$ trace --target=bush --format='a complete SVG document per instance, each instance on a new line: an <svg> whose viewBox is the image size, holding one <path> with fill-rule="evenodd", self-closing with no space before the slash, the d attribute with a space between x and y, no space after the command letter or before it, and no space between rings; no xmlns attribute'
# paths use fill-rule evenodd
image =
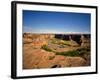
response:
<svg viewBox="0 0 100 80"><path fill-rule="evenodd" d="M49 60L51 60L55 58L55 56L49 56Z"/></svg>
<svg viewBox="0 0 100 80"><path fill-rule="evenodd" d="M90 48L79 48L81 49L77 49L77 51L90 51Z"/></svg>
<svg viewBox="0 0 100 80"><path fill-rule="evenodd" d="M59 44L70 46L71 46L69 43L65 42L60 42Z"/></svg>
<svg viewBox="0 0 100 80"><path fill-rule="evenodd" d="M61 52L56 52L56 55L60 55L67 56L79 56L81 54L79 52L74 50L74 51Z"/></svg>
<svg viewBox="0 0 100 80"><path fill-rule="evenodd" d="M47 51L52 52L52 50L50 48L49 49L47 45L44 45L40 48L43 49Z"/></svg>
<svg viewBox="0 0 100 80"><path fill-rule="evenodd" d="M89 50L90 49L82 48L75 50L71 51L59 52L54 51L50 49L47 45L44 45L40 48L46 50L47 51L56 53L56 55L71 56L72 57L78 56L83 57L85 53L87 56L88 55L87 52L88 54ZM52 59L52 57L49 58Z"/></svg>
<svg viewBox="0 0 100 80"><path fill-rule="evenodd" d="M71 41L67 41L54 38L55 39L51 39L51 43L55 44L64 45L70 46L69 42Z"/></svg>

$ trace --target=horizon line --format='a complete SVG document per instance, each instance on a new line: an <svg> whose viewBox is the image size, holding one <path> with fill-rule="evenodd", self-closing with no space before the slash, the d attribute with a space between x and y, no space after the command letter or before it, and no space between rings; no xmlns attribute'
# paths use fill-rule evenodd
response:
<svg viewBox="0 0 100 80"><path fill-rule="evenodd" d="M74 32L62 33L55 33L51 32L53 33L46 33L48 32L44 33L46 32L39 33L41 32L35 33L37 32L24 32L22 33L26 33L39 34L92 34L88 32Z"/></svg>

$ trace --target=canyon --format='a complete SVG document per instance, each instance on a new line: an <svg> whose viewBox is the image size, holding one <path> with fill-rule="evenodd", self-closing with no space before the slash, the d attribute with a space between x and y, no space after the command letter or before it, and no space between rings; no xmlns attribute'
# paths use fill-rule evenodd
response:
<svg viewBox="0 0 100 80"><path fill-rule="evenodd" d="M91 60L91 55L90 53L91 47L90 43L91 44L90 40L91 40L90 34L39 34L27 33L23 33L23 69L33 69L48 68L52 68L69 67L75 67L86 66L90 66Z"/></svg>

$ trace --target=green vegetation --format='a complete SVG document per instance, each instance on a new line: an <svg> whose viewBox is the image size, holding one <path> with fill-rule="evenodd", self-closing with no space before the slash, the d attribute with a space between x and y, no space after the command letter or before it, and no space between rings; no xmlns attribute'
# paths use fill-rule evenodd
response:
<svg viewBox="0 0 100 80"><path fill-rule="evenodd" d="M64 45L71 46L70 43L70 41L68 41L60 40L59 44Z"/></svg>
<svg viewBox="0 0 100 80"><path fill-rule="evenodd" d="M47 51L52 52L52 50L50 48L49 49L47 45L44 45L40 48L43 49Z"/></svg>
<svg viewBox="0 0 100 80"><path fill-rule="evenodd" d="M84 56L84 54L88 55L89 53L89 49L83 48L81 48L76 50L64 52L56 52L56 56L57 55L70 56L74 57L75 56L82 56L80 57Z"/></svg>
<svg viewBox="0 0 100 80"><path fill-rule="evenodd" d="M73 50L73 51L61 52L56 52L56 55L60 55L67 56L74 56L72 57L77 56L79 56L81 54L77 51Z"/></svg>
<svg viewBox="0 0 100 80"><path fill-rule="evenodd" d="M53 38L52 40L51 38L51 43L55 44L64 45L71 46L70 43L70 41L61 40L59 39Z"/></svg>
<svg viewBox="0 0 100 80"><path fill-rule="evenodd" d="M49 56L49 60L51 60L55 58L55 56Z"/></svg>
<svg viewBox="0 0 100 80"><path fill-rule="evenodd" d="M54 38L50 40L51 42L51 43L55 44L59 44L57 43L61 40L59 39Z"/></svg>
<svg viewBox="0 0 100 80"><path fill-rule="evenodd" d="M78 49L76 50L78 51L90 51L90 48L80 48Z"/></svg>
<svg viewBox="0 0 100 80"><path fill-rule="evenodd" d="M85 55L89 55L90 51L90 49L88 48L80 48L76 50L68 51L62 52L58 52L54 51L47 46L48 45L44 45L40 48L45 50L51 52L53 52L57 55L70 56L74 57L77 56L83 57ZM50 61L52 58L54 57L50 57Z"/></svg>

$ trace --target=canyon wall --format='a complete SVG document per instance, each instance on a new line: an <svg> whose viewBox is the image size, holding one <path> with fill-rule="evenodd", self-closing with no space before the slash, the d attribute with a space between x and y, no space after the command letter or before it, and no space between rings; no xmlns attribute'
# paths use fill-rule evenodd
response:
<svg viewBox="0 0 100 80"><path fill-rule="evenodd" d="M55 35L49 34L34 34L28 33L24 33L23 36L23 43L26 43L24 44L29 43L30 43L35 47L41 47L42 45L46 45L48 42L48 40L55 37Z"/></svg>
<svg viewBox="0 0 100 80"><path fill-rule="evenodd" d="M23 41L25 44L28 43L32 43L33 45L34 46L39 47L43 45L46 45L47 44L49 39L56 38L64 40L73 41L77 42L79 45L85 47L90 46L90 34L36 34L28 33L24 33L23 36Z"/></svg>
<svg viewBox="0 0 100 80"><path fill-rule="evenodd" d="M90 34L63 34L65 35L60 34L56 34L55 37L56 38L65 40L76 41L79 45L84 46L89 46L90 44L90 37L91 39Z"/></svg>

